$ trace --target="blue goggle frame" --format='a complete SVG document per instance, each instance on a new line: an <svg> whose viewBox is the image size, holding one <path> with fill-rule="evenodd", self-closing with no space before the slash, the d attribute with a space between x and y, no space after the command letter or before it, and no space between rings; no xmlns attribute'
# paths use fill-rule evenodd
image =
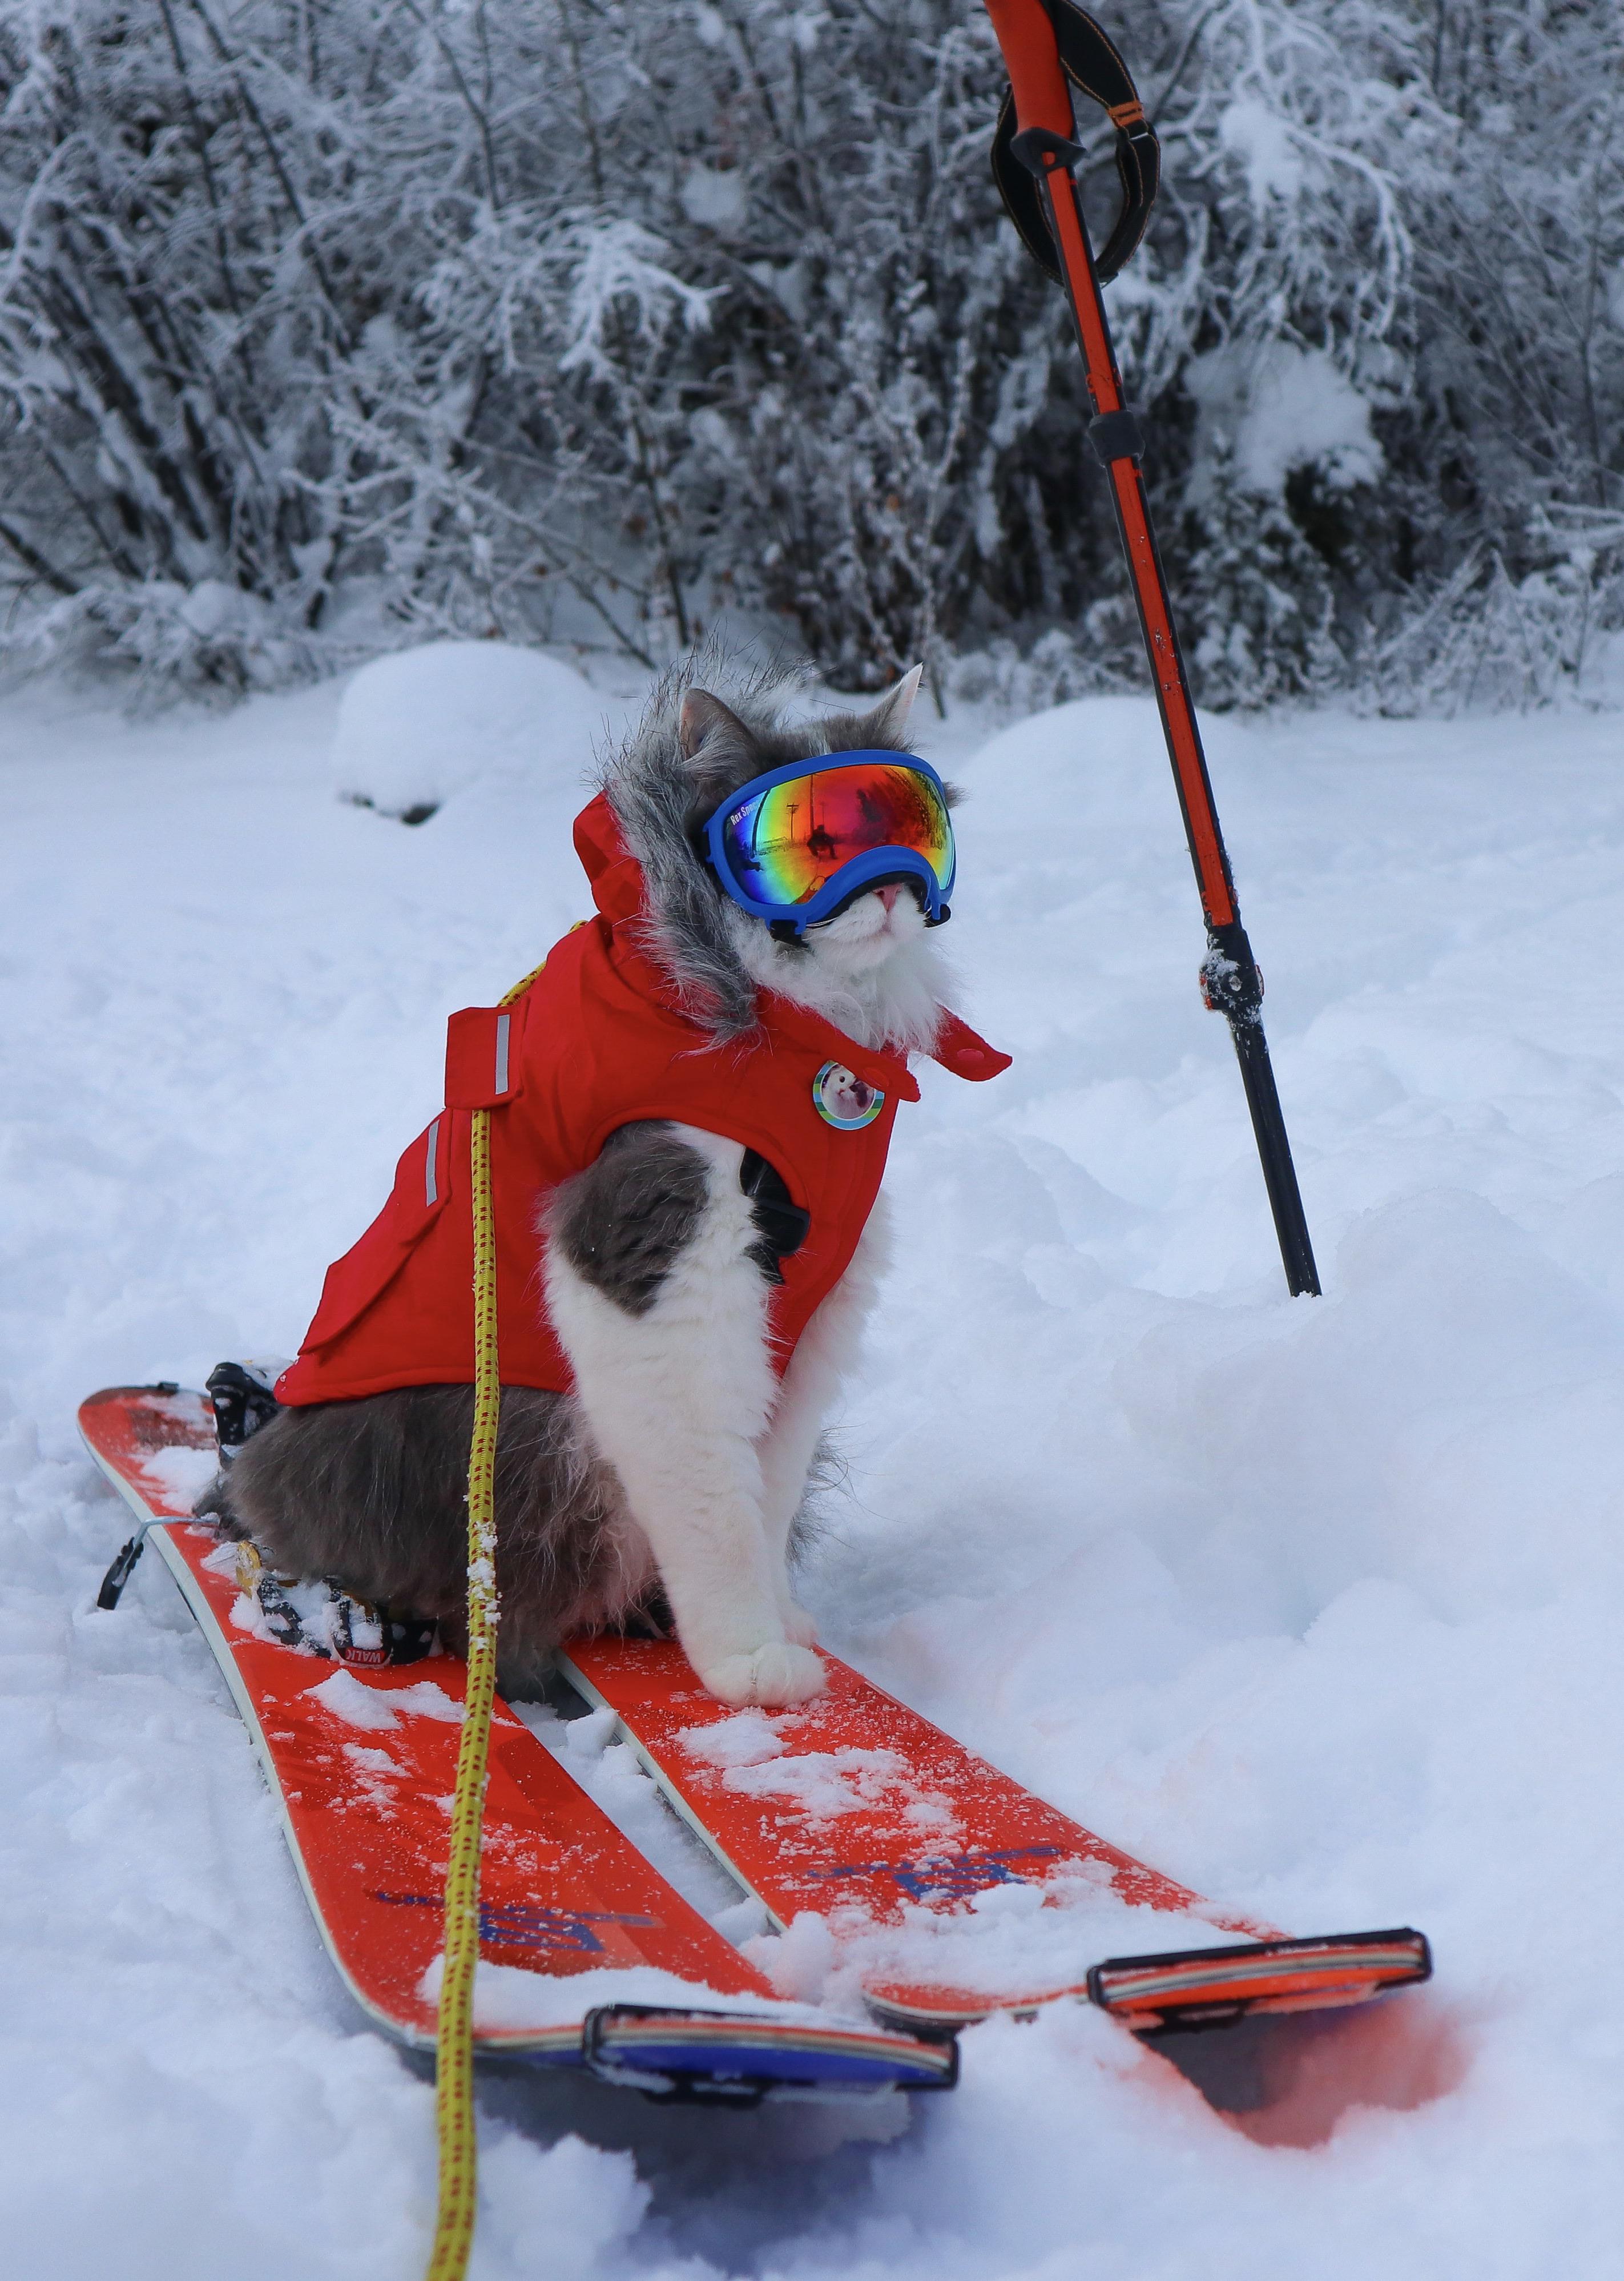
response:
<svg viewBox="0 0 1624 2281"><path fill-rule="evenodd" d="M928 762L912 753L864 747L794 762L751 779L729 796L704 826L707 861L723 892L750 915L799 939L808 928L834 917L861 895L890 882L907 885L917 893L927 925L943 924L951 916L948 899L956 883L956 850L944 782ZM949 878L943 886L927 859L915 849L887 845L867 850L841 866L808 901L793 903L765 902L753 895L732 876L725 839L727 822L744 804L786 782L870 762L916 770L934 787L947 818Z"/></svg>

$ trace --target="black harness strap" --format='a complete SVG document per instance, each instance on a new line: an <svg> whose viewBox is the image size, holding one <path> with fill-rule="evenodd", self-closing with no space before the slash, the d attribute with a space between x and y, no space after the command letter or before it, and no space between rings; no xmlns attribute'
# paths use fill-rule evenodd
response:
<svg viewBox="0 0 1624 2281"><path fill-rule="evenodd" d="M739 1169L739 1186L750 1201L757 1235L748 1252L770 1284L783 1284L782 1260L800 1249L810 1229L810 1214L804 1209L794 1205L787 1185L775 1167L754 1149L746 1148Z"/></svg>
<svg viewBox="0 0 1624 2281"><path fill-rule="evenodd" d="M1116 129L1116 159L1124 202L1110 236L1096 260L1097 275L1102 283L1115 276L1136 250L1144 234L1159 187L1160 150L1122 56L1102 27L1072 0L1041 0L1055 28L1061 63L1072 87L1104 109ZM1012 92L1006 89L999 114L992 153L993 175L1007 210L1027 250L1056 282L1061 282L1061 271L1034 176L1012 151L1017 127Z"/></svg>

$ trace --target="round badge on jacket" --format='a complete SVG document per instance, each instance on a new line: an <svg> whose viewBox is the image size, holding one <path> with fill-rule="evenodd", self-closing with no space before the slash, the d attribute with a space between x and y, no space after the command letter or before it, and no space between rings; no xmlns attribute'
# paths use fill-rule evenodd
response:
<svg viewBox="0 0 1624 2281"><path fill-rule="evenodd" d="M886 1096L838 1063L830 1061L820 1069L812 1083L812 1097L817 1114L827 1124L839 1131L859 1131L871 1125L880 1116Z"/></svg>

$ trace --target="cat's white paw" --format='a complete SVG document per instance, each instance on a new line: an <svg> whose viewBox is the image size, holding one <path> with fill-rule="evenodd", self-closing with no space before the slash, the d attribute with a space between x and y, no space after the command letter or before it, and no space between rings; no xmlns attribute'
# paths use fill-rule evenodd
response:
<svg viewBox="0 0 1624 2281"><path fill-rule="evenodd" d="M804 1648L812 1648L817 1643L817 1627L815 1618L804 1609L792 1602L782 1606L780 1612L788 1638L793 1643Z"/></svg>
<svg viewBox="0 0 1624 2281"><path fill-rule="evenodd" d="M770 1643L750 1653L726 1657L700 1674L708 1691L725 1703L739 1706L782 1707L807 1701L822 1691L825 1682L823 1665L808 1647L791 1642Z"/></svg>

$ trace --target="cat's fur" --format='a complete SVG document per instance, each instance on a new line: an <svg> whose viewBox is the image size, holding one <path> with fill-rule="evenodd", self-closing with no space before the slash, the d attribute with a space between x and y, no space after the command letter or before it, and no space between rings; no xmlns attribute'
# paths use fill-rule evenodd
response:
<svg viewBox="0 0 1624 2281"><path fill-rule="evenodd" d="M622 1127L592 1165L554 1190L548 1216L545 1287L550 1317L576 1379L572 1395L504 1388L497 1462L499 1679L508 1692L533 1690L557 1642L576 1629L673 1620L706 1686L727 1702L782 1705L806 1699L823 1684L809 1620L792 1598L787 1567L825 1415L851 1360L885 1254L883 1203L875 1209L852 1264L800 1336L781 1384L774 1377L765 1339L767 1299L776 1268L770 1192L738 1144L690 1126L646 1123ZM759 986L810 1006L862 1044L919 1048L934 1037L947 977L914 895L893 886L868 893L797 945L784 944L721 892L694 850L697 828L743 782L784 762L846 749L902 749L917 669L871 712L787 726L770 682L733 689L727 703L694 684L692 667L662 684L637 733L606 768L602 784L647 885L642 946L681 991L686 1011L720 1040L749 1032ZM205 1504L228 1527L249 1532L282 1573L333 1577L358 1597L437 1620L450 1644L460 1645L465 1599L465 1493L473 1389L435 1386L284 1410L250 1441Z"/></svg>

